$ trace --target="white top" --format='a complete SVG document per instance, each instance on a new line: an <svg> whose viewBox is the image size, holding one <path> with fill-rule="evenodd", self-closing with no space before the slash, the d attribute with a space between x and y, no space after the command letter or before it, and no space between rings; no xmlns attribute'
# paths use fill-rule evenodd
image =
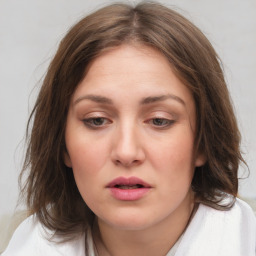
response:
<svg viewBox="0 0 256 256"><path fill-rule="evenodd" d="M185 232L180 240L175 253L171 250L166 256L206 256L256 256L256 219L250 207L243 201L238 199L232 209L228 211L219 211L201 204ZM75 240L61 244L50 242L45 238L46 234L41 224L34 216L31 216L22 222L15 232L6 250L1 256L46 256L95 256L91 230L88 231L87 242L89 249L89 255L85 255L85 237L83 234Z"/></svg>

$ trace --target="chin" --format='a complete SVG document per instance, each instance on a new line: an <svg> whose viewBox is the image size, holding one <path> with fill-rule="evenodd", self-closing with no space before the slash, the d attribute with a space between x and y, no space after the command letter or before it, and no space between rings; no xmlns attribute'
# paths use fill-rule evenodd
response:
<svg viewBox="0 0 256 256"><path fill-rule="evenodd" d="M158 221L151 216L147 216L141 212L137 212L137 213L129 211L128 211L124 213L114 214L109 218L108 219L106 215L105 218L101 218L101 222L102 221L108 224L107 225L111 226L116 229L122 230L133 231L143 230L148 228L154 225Z"/></svg>

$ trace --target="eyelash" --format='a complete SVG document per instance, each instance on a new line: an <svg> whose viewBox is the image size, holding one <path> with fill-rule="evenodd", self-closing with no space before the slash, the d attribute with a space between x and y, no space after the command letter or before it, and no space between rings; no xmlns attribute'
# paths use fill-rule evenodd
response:
<svg viewBox="0 0 256 256"><path fill-rule="evenodd" d="M151 124L157 128L164 129L164 128L168 128L172 125L174 124L175 120L165 119L167 118L155 117L157 118L153 118L146 122L149 123L153 123ZM161 124L159 125L159 120ZM157 122L158 124L156 124Z"/></svg>
<svg viewBox="0 0 256 256"><path fill-rule="evenodd" d="M88 128L95 129L103 127L103 126L107 124L104 124L106 121L108 124L112 122L106 118L102 117L93 117L91 118L83 119L83 122ZM102 121L104 122L100 124L96 124L95 122L99 122Z"/></svg>
<svg viewBox="0 0 256 256"><path fill-rule="evenodd" d="M89 128L94 129L99 129L107 125L112 123L109 119L102 117L93 117L91 118L83 119L83 123ZM145 122L153 126L158 129L163 129L168 128L174 124L176 120L172 120L164 118L156 117L157 118L153 118Z"/></svg>

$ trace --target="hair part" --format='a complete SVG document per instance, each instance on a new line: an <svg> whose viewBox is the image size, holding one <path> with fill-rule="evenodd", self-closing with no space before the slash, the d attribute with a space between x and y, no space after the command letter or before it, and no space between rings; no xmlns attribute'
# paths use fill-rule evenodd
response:
<svg viewBox="0 0 256 256"><path fill-rule="evenodd" d="M66 119L71 97L80 81L84 78L87 69L91 62L105 51L123 44L138 44L150 46L161 52L168 60L175 73L184 84L190 89L195 101L197 114L197 123L195 148L204 153L207 159L205 166L196 168L192 184L196 197L196 201L218 209L229 209L234 202L238 188L238 182L237 173L240 162L244 162L240 152L240 135L230 98L218 57L210 43L200 30L178 13L154 2L145 2L133 7L126 4L114 4L103 8L86 17L71 28L60 44L58 50L49 67L27 126L28 147L24 164L19 181L28 172L27 180L22 187L22 194L26 199L28 208L32 214L36 214L43 225L61 235L69 238L85 230L87 226L92 224L94 215L84 202L77 188L72 171L64 163ZM223 206L222 202L229 193L233 199Z"/></svg>

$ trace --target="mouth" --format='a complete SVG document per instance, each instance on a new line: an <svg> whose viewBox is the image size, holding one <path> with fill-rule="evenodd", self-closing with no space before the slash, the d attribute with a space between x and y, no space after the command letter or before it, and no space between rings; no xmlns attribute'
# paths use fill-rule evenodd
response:
<svg viewBox="0 0 256 256"><path fill-rule="evenodd" d="M109 183L106 188L109 189L110 193L114 199L121 201L137 201L147 196L151 190L152 186L147 183L141 179L134 177L124 178L126 177L118 177Z"/></svg>
<svg viewBox="0 0 256 256"><path fill-rule="evenodd" d="M123 190L140 189L147 188L151 188L151 186L144 181L136 177L131 177L127 178L123 177L119 177L115 179L107 185L107 188L114 188Z"/></svg>
<svg viewBox="0 0 256 256"><path fill-rule="evenodd" d="M140 184L130 185L126 185L120 184L122 185L116 185L113 187L120 189L135 189L144 188L144 186Z"/></svg>

